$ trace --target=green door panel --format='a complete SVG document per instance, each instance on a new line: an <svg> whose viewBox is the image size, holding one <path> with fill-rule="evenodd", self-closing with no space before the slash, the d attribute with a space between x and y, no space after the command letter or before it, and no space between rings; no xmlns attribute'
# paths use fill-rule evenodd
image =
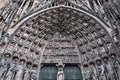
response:
<svg viewBox="0 0 120 80"><path fill-rule="evenodd" d="M48 66L43 66L41 69L40 76L40 80L57 80L57 70L56 66L46 65Z"/></svg>
<svg viewBox="0 0 120 80"><path fill-rule="evenodd" d="M82 80L82 76L81 71L79 67L75 65L68 65L70 66L65 66L64 71L65 76L65 80Z"/></svg>

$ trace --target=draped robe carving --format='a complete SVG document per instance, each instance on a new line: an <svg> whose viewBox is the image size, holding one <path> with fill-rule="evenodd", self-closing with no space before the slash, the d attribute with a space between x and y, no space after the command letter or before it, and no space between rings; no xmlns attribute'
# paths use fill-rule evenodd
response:
<svg viewBox="0 0 120 80"><path fill-rule="evenodd" d="M84 76L85 80L90 80L91 72L90 68L88 66L84 68Z"/></svg>
<svg viewBox="0 0 120 80"><path fill-rule="evenodd" d="M11 80L13 76L15 65L14 63L10 63L9 66L9 68L7 74L5 76L4 80Z"/></svg>
<svg viewBox="0 0 120 80"><path fill-rule="evenodd" d="M64 80L64 74L63 70L59 71L58 70L57 76L57 80Z"/></svg>
<svg viewBox="0 0 120 80"><path fill-rule="evenodd" d="M10 55L6 55L8 54L4 55L4 58L1 60L0 65L0 80L3 80L4 77L7 72L8 68L8 66Z"/></svg>
<svg viewBox="0 0 120 80"><path fill-rule="evenodd" d="M22 80L23 79L23 75L24 65L23 67L24 62L22 60L18 66L17 64L15 71L16 71L15 78L14 80Z"/></svg>
<svg viewBox="0 0 120 80"><path fill-rule="evenodd" d="M24 70L24 76L23 80L29 80L30 78L30 74L31 68L30 70L31 65L27 65L29 66Z"/></svg>
<svg viewBox="0 0 120 80"><path fill-rule="evenodd" d="M90 70L91 74L91 79L94 80L98 80L97 77L97 73L94 65L92 64L91 63L90 68L91 72Z"/></svg>
<svg viewBox="0 0 120 80"><path fill-rule="evenodd" d="M105 70L107 74L107 79L110 80L114 80L113 75L114 72L113 72L111 63L108 61L106 61L104 65L105 66Z"/></svg>
<svg viewBox="0 0 120 80"><path fill-rule="evenodd" d="M30 80L37 80L37 70L36 72L37 68L35 65L33 68L34 69L30 71Z"/></svg>
<svg viewBox="0 0 120 80"><path fill-rule="evenodd" d="M104 65L103 66L101 61L97 61L97 65L96 68L97 72L98 80L106 80L105 74L105 70Z"/></svg>

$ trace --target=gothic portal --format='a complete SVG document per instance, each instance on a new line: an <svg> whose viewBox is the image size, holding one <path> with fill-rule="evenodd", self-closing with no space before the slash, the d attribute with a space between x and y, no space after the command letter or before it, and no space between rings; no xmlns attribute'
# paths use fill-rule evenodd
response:
<svg viewBox="0 0 120 80"><path fill-rule="evenodd" d="M119 47L120 41L120 1L118 0L0 0L0 80L120 80L120 45Z"/></svg>

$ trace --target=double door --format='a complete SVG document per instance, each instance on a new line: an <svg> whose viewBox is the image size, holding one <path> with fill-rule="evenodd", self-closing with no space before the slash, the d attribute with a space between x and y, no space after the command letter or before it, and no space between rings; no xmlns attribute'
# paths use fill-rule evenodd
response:
<svg viewBox="0 0 120 80"><path fill-rule="evenodd" d="M66 65L64 68L64 80L82 80L82 76L80 68L76 65ZM44 65L41 69L40 76L40 80L57 80L57 72L58 70L56 66L54 65Z"/></svg>

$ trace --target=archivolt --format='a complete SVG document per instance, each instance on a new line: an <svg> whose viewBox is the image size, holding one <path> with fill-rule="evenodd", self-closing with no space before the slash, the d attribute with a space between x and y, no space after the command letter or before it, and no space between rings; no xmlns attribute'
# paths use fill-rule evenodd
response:
<svg viewBox="0 0 120 80"><path fill-rule="evenodd" d="M75 8L68 6L70 7L66 6L58 5L60 6L57 6L45 9L41 10L38 10L34 12L29 14L23 18L19 21L18 20L17 24L14 25L14 27L8 30L8 33L10 33L14 34L16 32L18 31L16 30L20 29L18 28L22 26L21 25L28 21L28 20L40 15L41 14L42 14L48 11L57 9L62 8L68 9L78 12L76 13L80 13L86 16L89 16L90 18L93 22L89 23L91 26L92 23L96 23L96 24L100 25L100 26L103 30L104 28L105 34L107 34L107 37L108 35L111 42L113 46L114 45L116 53L118 52L116 51L118 51L116 46L112 39L109 35L108 30L107 32L108 26L107 24L106 24L99 18L87 11L81 8L77 9L79 8Z"/></svg>

